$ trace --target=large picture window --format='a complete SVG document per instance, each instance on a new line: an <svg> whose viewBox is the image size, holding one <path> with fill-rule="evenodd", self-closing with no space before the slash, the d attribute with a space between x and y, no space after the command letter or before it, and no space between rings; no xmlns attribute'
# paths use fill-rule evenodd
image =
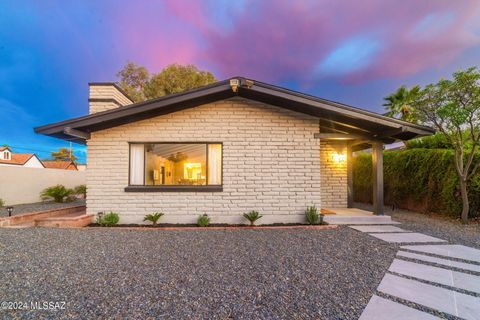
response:
<svg viewBox="0 0 480 320"><path fill-rule="evenodd" d="M188 190L200 189L207 186L222 186L222 143L130 143L130 169L129 186L159 187L151 189L167 190L170 185L175 190L187 189Z"/></svg>

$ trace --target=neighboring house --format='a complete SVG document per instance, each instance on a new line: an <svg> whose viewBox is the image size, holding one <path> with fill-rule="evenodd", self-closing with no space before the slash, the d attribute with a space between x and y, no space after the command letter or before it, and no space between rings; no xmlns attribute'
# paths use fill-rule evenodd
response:
<svg viewBox="0 0 480 320"><path fill-rule="evenodd" d="M53 161L47 160L43 160L42 163L44 164L45 168L54 169L71 170L73 170L77 171L78 169L76 164L72 161L67 161L51 160Z"/></svg>
<svg viewBox="0 0 480 320"><path fill-rule="evenodd" d="M35 154L25 154L13 153L9 147L0 147L0 166L18 166L36 168L44 168L43 164Z"/></svg>
<svg viewBox="0 0 480 320"><path fill-rule="evenodd" d="M87 165L85 164L77 164L77 167L78 171L85 171L87 169Z"/></svg>
<svg viewBox="0 0 480 320"><path fill-rule="evenodd" d="M36 128L36 132L88 145L87 197L87 212L114 211L120 213L121 223L141 223L145 215L154 212L164 212L163 223L194 223L199 215L205 213L212 217L212 223L244 223L242 213L255 209L263 214L262 223L280 223L303 222L305 207L314 205L318 208L346 207L352 205L352 152L368 148L373 150L374 213L383 214L383 145L399 140L405 140L434 133L433 129L380 115L375 113L244 78L233 78L200 88L135 104L113 83L90 83L90 115Z"/></svg>

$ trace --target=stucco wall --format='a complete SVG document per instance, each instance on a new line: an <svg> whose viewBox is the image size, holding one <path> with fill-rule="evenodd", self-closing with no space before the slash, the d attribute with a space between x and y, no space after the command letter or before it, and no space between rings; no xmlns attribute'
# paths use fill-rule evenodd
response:
<svg viewBox="0 0 480 320"><path fill-rule="evenodd" d="M83 184L85 184L85 172L53 169L42 169L17 166L0 166L0 198L4 200L6 205L12 205L37 202L41 201L40 192L46 188L58 184L62 184L70 188Z"/></svg>
<svg viewBox="0 0 480 320"><path fill-rule="evenodd" d="M304 221L304 209L311 204L321 208L320 181L320 141L314 138L314 133L319 132L318 118L242 99L231 99L137 122L93 133L88 143L88 159L87 182L88 187L87 204L88 214L111 210L121 213L121 223L141 223L145 214L160 211L166 214L161 220L166 223L195 223L199 214L208 213L214 222L240 223L245 221L241 214L251 210L259 210L264 216L259 222L263 223ZM223 192L186 192L128 193L123 190L128 185L129 141L172 142L192 141L205 142L212 141L223 142Z"/></svg>

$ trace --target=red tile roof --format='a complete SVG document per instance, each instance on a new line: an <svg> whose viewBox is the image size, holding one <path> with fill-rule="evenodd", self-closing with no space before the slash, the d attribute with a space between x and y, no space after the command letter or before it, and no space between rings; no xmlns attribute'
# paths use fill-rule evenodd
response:
<svg viewBox="0 0 480 320"><path fill-rule="evenodd" d="M42 161L42 162L46 169L47 168L57 169L70 170L77 170L76 164L71 161Z"/></svg>
<svg viewBox="0 0 480 320"><path fill-rule="evenodd" d="M16 165L24 165L28 160L34 156L34 154L17 154L11 153L11 159L9 160L4 160L0 159L0 163Z"/></svg>
<svg viewBox="0 0 480 320"><path fill-rule="evenodd" d="M5 151L3 150L9 149L10 151L9 147L5 146L1 146L3 147L0 147L0 151Z"/></svg>

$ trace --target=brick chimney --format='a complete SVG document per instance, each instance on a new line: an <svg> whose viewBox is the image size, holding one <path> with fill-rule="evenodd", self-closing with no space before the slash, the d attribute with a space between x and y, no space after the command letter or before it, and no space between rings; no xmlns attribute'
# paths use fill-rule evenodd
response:
<svg viewBox="0 0 480 320"><path fill-rule="evenodd" d="M114 83L89 83L89 114L93 114L99 112L117 108L123 106L128 105L134 103L118 85Z"/></svg>

